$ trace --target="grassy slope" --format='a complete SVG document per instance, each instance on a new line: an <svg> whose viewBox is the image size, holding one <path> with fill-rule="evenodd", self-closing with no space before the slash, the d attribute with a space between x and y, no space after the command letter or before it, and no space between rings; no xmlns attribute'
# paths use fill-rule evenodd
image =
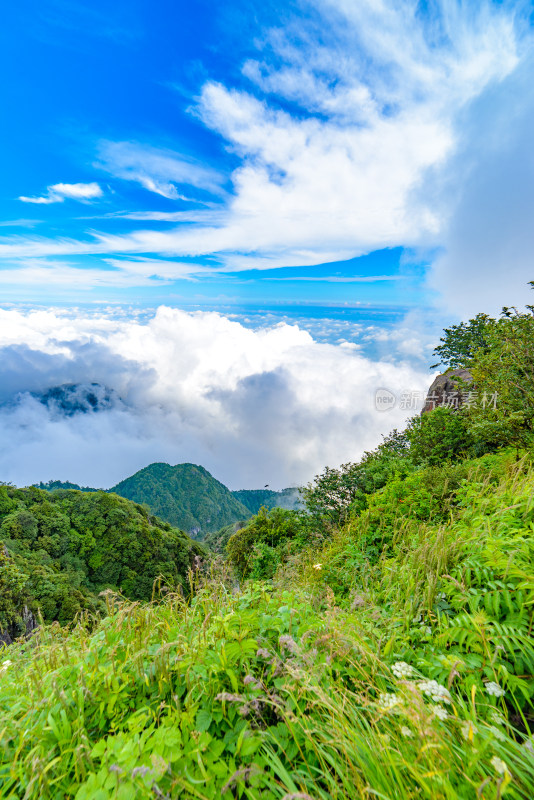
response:
<svg viewBox="0 0 534 800"><path fill-rule="evenodd" d="M530 800L534 794L534 760L529 732L534 665L532 637L534 520L534 473L530 465L505 455L473 461L469 479L439 509L433 508L423 485L399 488L393 481L371 498L370 508L340 531L321 553L310 552L279 576L277 585L251 584L236 593L220 574L207 579L190 604L175 596L158 605L118 605L93 629L85 619L71 632L57 628L42 629L33 644L12 647L0 679L0 797L93 800L169 797L228 799L236 797L293 799L420 798L454 800L506 798Z"/></svg>

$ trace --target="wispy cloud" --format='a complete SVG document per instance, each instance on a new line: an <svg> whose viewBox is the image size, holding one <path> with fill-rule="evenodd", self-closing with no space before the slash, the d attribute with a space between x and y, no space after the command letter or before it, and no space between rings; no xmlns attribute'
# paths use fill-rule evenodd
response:
<svg viewBox="0 0 534 800"><path fill-rule="evenodd" d="M385 281L393 281L404 280L405 276L395 275L358 276L337 276L305 276L283 277L269 277L268 280L283 281L327 282L332 283L369 283Z"/></svg>
<svg viewBox="0 0 534 800"><path fill-rule="evenodd" d="M0 220L0 227L15 227L32 228L39 224L40 224L41 220L33 219L21 218L16 219L8 220Z"/></svg>
<svg viewBox="0 0 534 800"><path fill-rule="evenodd" d="M65 199L71 199L83 202L93 200L101 197L103 192L99 184L95 182L89 183L76 183L74 184L60 183L49 186L45 195L36 197L20 196L18 199L23 202L37 204L48 204L64 202Z"/></svg>
<svg viewBox="0 0 534 800"><path fill-rule="evenodd" d="M128 141L101 141L98 150L98 158L94 165L119 179L137 182L147 190L169 199L189 201L189 197L181 193L177 187L181 186L194 187L219 195L224 178L220 173L184 155L172 151Z"/></svg>

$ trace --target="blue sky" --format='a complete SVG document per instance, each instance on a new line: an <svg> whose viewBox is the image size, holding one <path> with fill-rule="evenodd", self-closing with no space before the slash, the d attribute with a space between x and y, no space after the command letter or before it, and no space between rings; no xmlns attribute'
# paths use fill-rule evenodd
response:
<svg viewBox="0 0 534 800"><path fill-rule="evenodd" d="M481 304L496 307L505 253L487 261L479 227L502 231L517 240L516 178L510 186L504 221L501 207L481 209L488 195L487 175L511 158L521 190L531 173L516 169L525 152L519 132L530 130L532 90L523 91L520 106L509 109L532 75L530 3L392 2L329 0L295 3L119 0L115 3L23 0L5 8L0 40L4 116L1 131L2 182L0 193L0 281L4 300L60 304L74 301L211 306L296 304L387 306L409 309L442 304L450 312L466 277L476 286L483 266L487 274ZM529 275L524 251L515 256L509 302L523 296ZM503 125L512 112L515 116L514 142ZM489 120L494 140L480 144ZM518 237L528 251L527 223ZM460 228L472 219L476 237ZM476 309L466 301L456 314Z"/></svg>

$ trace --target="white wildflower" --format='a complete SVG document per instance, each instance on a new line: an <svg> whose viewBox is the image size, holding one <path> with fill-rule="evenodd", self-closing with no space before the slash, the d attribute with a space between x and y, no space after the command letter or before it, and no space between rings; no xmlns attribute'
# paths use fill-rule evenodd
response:
<svg viewBox="0 0 534 800"><path fill-rule="evenodd" d="M434 680L427 680L419 682L418 686L424 694L431 697L436 702L451 703L451 697L447 688L439 684Z"/></svg>
<svg viewBox="0 0 534 800"><path fill-rule="evenodd" d="M12 664L12 661L10 660L4 660L0 666L0 673L2 673L6 671Z"/></svg>
<svg viewBox="0 0 534 800"><path fill-rule="evenodd" d="M445 720L448 716L447 712L443 707L439 706L433 706L432 709L434 715L441 720Z"/></svg>
<svg viewBox="0 0 534 800"><path fill-rule="evenodd" d="M396 694L392 693L384 693L380 694L377 702L381 708L385 710L392 708L400 702L399 698Z"/></svg>
<svg viewBox="0 0 534 800"><path fill-rule="evenodd" d="M404 737L409 738L413 737L413 733L410 728L406 726L402 726L400 730L401 733Z"/></svg>
<svg viewBox="0 0 534 800"><path fill-rule="evenodd" d="M506 736L501 729L498 728L494 726L490 726L489 729L497 740L502 742L506 741L507 737Z"/></svg>
<svg viewBox="0 0 534 800"><path fill-rule="evenodd" d="M485 687L488 694L497 697L501 697L505 695L505 690L501 687L495 681L490 681L485 684Z"/></svg>
<svg viewBox="0 0 534 800"><path fill-rule="evenodd" d="M321 570L322 568L322 563L317 563L313 565L313 568L316 570Z"/></svg>
<svg viewBox="0 0 534 800"><path fill-rule="evenodd" d="M478 730L474 724L470 721L465 721L467 722L462 722L461 726L461 730L462 734L466 740L473 741L474 735L478 733Z"/></svg>
<svg viewBox="0 0 534 800"><path fill-rule="evenodd" d="M412 666L403 661L400 661L393 664L391 668L394 675L399 679L411 677L414 671Z"/></svg>
<svg viewBox="0 0 534 800"><path fill-rule="evenodd" d="M507 764L498 757L494 756L490 762L496 771L501 775L505 775L509 772Z"/></svg>
<svg viewBox="0 0 534 800"><path fill-rule="evenodd" d="M498 725L503 725L505 721L502 715L497 712L499 711L493 711L489 716L490 719L493 724Z"/></svg>

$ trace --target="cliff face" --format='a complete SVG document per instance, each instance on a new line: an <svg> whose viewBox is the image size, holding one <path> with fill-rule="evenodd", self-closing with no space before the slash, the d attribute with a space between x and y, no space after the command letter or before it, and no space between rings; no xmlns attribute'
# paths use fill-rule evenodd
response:
<svg viewBox="0 0 534 800"><path fill-rule="evenodd" d="M442 406L454 409L461 407L466 401L469 394L474 388L473 378L468 369L455 369L439 375L435 379L431 385L427 394L424 407L421 413L427 413L437 407Z"/></svg>
<svg viewBox="0 0 534 800"><path fill-rule="evenodd" d="M21 613L21 618L19 622L13 623L0 630L0 645L11 645L15 639L22 636L28 636L39 626L33 613L25 605Z"/></svg>

